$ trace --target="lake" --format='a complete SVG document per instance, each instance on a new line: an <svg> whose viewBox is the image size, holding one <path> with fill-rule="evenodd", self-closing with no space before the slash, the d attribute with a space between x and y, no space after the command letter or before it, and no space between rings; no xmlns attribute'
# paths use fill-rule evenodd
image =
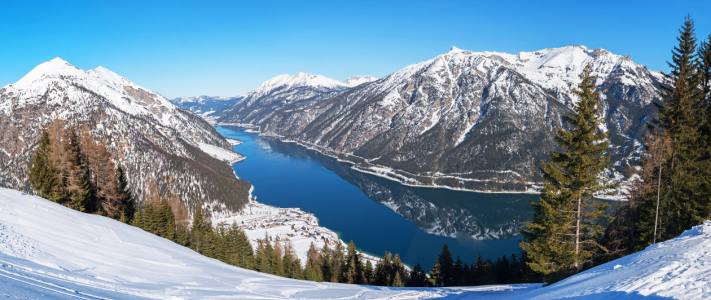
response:
<svg viewBox="0 0 711 300"><path fill-rule="evenodd" d="M532 210L527 201L539 198L536 194L498 193L481 193L451 190L442 188L410 187L381 177L352 170L351 165L293 143L283 142L273 137L261 137L255 133L244 132L237 128L217 127L217 131L225 137L242 140L242 144L233 148L247 158L232 167L240 178L250 181L254 187L253 194L258 202L281 207L298 207L315 215L319 220L320 225L336 232L342 240L348 242L352 240L363 252L382 257L385 251L400 254L402 261L411 267L419 262L428 273L434 265L443 246L446 242L455 259L458 255L464 262L473 263L478 255L495 260L503 255L518 253L519 227L532 216Z"/></svg>

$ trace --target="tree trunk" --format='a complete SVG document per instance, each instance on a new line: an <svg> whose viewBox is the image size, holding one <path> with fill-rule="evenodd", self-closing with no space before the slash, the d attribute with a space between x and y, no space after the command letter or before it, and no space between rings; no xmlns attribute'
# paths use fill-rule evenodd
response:
<svg viewBox="0 0 711 300"><path fill-rule="evenodd" d="M658 182L657 205L656 203L655 219L654 232L653 240L653 244L656 244L658 217L659 210L660 192L661 177L662 169L662 165L660 160Z"/></svg>
<svg viewBox="0 0 711 300"><path fill-rule="evenodd" d="M581 197L578 197L577 210L576 224L575 243L575 261L574 265L576 269L576 272L579 272L580 267L578 261L579 250L580 238L580 230L581 208Z"/></svg>

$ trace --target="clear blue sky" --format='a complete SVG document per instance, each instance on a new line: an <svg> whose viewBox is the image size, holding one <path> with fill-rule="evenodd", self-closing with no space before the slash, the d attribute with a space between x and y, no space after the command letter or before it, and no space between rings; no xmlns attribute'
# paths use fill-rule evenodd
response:
<svg viewBox="0 0 711 300"><path fill-rule="evenodd" d="M695 19L698 38L705 38L711 31L711 1L616 1L329 1L46 1L2 1L0 7L0 86L13 83L41 62L60 57L85 71L100 65L168 97L207 95L236 95L250 91L263 81L280 74L303 72L322 75L339 80L355 75L369 74L381 78L410 64L424 61L449 50L451 46L474 51L498 51L512 53L578 44L593 48L604 48L616 54L631 55L633 61L664 71L684 17L688 13Z"/></svg>

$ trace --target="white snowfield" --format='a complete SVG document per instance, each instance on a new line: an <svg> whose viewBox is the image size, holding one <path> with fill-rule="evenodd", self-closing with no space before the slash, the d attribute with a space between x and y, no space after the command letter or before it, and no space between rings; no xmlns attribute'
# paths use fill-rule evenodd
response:
<svg viewBox="0 0 711 300"><path fill-rule="evenodd" d="M191 250L131 226L100 216L81 213L43 199L0 187L0 298L19 299L138 299L143 298L166 299L427 299L435 298L454 299L558 299L566 298L583 299L711 299L711 221L707 221L675 239L649 247L643 251L592 269L543 289L536 284L449 288L392 288L303 281L283 278L234 267L200 255Z"/></svg>
<svg viewBox="0 0 711 300"><path fill-rule="evenodd" d="M103 217L78 212L38 197L24 194L18 191L0 188L0 298L7 299L282 299L429 299L433 298L466 299L490 299L515 295L534 289L539 285L514 285L460 288L392 288L329 283L320 283L283 278L238 268L200 255L189 249L131 226Z"/></svg>
<svg viewBox="0 0 711 300"><path fill-rule="evenodd" d="M215 158L226 162L230 165L234 164L247 158L243 155L230 150L225 149L220 147L204 143L198 143L200 150Z"/></svg>
<svg viewBox="0 0 711 300"><path fill-rule="evenodd" d="M521 295L519 299L558 299L563 298L588 299L711 299L711 221L707 221L685 232L681 236L669 241L650 246L642 251L597 267L550 286Z"/></svg>

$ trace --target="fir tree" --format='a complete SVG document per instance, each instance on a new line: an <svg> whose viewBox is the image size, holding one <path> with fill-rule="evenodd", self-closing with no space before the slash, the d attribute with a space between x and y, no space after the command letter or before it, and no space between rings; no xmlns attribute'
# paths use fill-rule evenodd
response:
<svg viewBox="0 0 711 300"><path fill-rule="evenodd" d="M551 162L544 164L541 170L544 178L544 186L538 203L530 202L534 209L534 217L522 231L525 240L519 244L532 258L530 265L535 271L548 275L549 281L555 281L568 275L577 272L598 253L606 250L597 242L604 231L601 223L608 218L605 214L607 204L597 200L592 196L596 193L615 187L600 176L610 166L609 157L605 152L609 144L606 133L598 133L598 126L603 122L598 116L598 95L594 90L596 77L592 75L592 67L588 64L580 77L582 81L574 92L580 99L576 106L574 115L564 117L572 128L569 132L559 129L555 139L564 151L551 153Z"/></svg>
<svg viewBox="0 0 711 300"><path fill-rule="evenodd" d="M424 271L419 263L418 262L411 270L408 277L407 281L406 286L411 287L426 287L428 282L427 277Z"/></svg>
<svg viewBox="0 0 711 300"><path fill-rule="evenodd" d="M448 248L448 244L445 244L442 249L442 251L439 255L438 259L439 269L439 277L440 281L437 286L453 286L455 281L454 266L454 262L451 253Z"/></svg>
<svg viewBox="0 0 711 300"><path fill-rule="evenodd" d="M31 186L37 193L41 197L56 202L59 200L56 194L56 188L58 187L58 183L56 175L57 173L56 167L52 165L49 159L49 156L51 152L50 139L49 135L46 129L43 129L39 142L39 146L35 151L31 167L28 175Z"/></svg>
<svg viewBox="0 0 711 300"><path fill-rule="evenodd" d="M370 260L367 260L365 265L364 272L364 284L369 284L367 285L373 284L373 280L374 272L372 264Z"/></svg>
<svg viewBox="0 0 711 300"><path fill-rule="evenodd" d="M653 122L668 134L671 141L671 159L669 160L667 180L668 198L668 219L663 240L674 237L709 217L711 189L709 185L709 167L708 137L703 136L704 128L708 128L705 113L705 97L703 89L709 86L704 83L703 56L700 65L697 55L694 21L687 17L677 39L679 43L672 51L672 61L667 63L672 70L666 77L666 85L662 86L663 103L657 105L659 112L659 118Z"/></svg>

